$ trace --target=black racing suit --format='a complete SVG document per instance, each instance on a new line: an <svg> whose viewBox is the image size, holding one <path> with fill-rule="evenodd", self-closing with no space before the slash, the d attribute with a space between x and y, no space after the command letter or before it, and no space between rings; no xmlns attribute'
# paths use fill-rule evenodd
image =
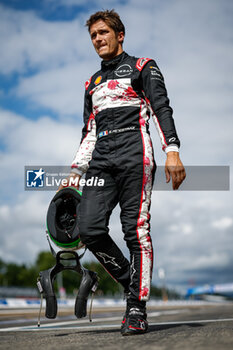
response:
<svg viewBox="0 0 233 350"><path fill-rule="evenodd" d="M102 61L101 70L94 74L86 84L84 112L84 125L80 147L72 164L72 171L82 175L86 171L86 180L93 178L104 179L104 186L92 187L85 185L79 212L80 216L79 222L80 236L82 241L112 276L116 280L121 283L135 300L144 301L149 300L153 260L153 251L150 233L150 203L155 167L152 145L149 132L149 119L151 115L160 135L163 151L178 151L179 141L176 132L163 77L155 61L145 58L135 58L124 52L110 61ZM108 226L110 214L118 202L121 210L120 217L125 240L130 251L130 263L124 256L109 234Z"/></svg>

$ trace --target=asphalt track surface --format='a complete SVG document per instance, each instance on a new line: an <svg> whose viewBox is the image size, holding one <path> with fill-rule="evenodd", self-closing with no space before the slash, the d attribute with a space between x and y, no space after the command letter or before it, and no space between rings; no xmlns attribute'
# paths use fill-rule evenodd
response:
<svg viewBox="0 0 233 350"><path fill-rule="evenodd" d="M113 350L117 349L138 349L142 350L147 349L170 350L177 349L181 350L218 349L218 350L233 349L233 303L223 303L207 304L188 305L190 304L178 305L166 304L148 309L149 330L147 334L122 337L119 330L123 313L123 309L109 308L94 310L92 323L89 322L88 318L77 320L72 314L73 310L61 310L56 320L48 320L42 317L41 322L41 327L37 328L37 320L38 310L0 310L0 349L29 350L43 349L47 350L98 349L109 349Z"/></svg>

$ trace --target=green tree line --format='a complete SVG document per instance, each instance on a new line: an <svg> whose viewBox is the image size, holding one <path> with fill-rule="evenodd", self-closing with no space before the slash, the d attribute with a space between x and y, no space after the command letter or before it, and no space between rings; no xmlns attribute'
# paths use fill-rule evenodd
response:
<svg viewBox="0 0 233 350"><path fill-rule="evenodd" d="M30 265L13 263L7 263L0 259L0 286L13 287L36 287L36 284L39 272L50 268L55 265L56 261L50 251L41 251L38 255L34 263ZM102 266L100 263L93 261L91 262L86 262L82 265L89 270L97 272L99 278L99 282L97 291L97 295L109 295L114 296L123 294L123 290L120 284L115 282ZM67 294L73 296L77 291L79 287L81 276L77 273L70 270L62 271L62 282ZM162 297L162 290L153 285L152 284L151 295L157 297ZM58 290L58 284L55 280L54 286L56 291ZM167 290L167 294L171 296L172 292ZM171 297L177 296L174 292Z"/></svg>

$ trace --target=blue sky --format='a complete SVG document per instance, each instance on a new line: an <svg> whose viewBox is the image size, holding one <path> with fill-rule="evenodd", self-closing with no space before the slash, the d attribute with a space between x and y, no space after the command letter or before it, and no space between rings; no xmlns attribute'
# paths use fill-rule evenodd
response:
<svg viewBox="0 0 233 350"><path fill-rule="evenodd" d="M0 1L0 173L1 179L0 202L0 256L6 260L30 263L34 260L38 252L48 248L44 235L46 210L53 193L24 192L24 165L69 165L74 157L81 136L84 83L99 67L100 62L92 46L84 23L91 13L102 8L115 8L119 13L126 27L125 50L132 55L151 57L156 60L164 75L181 144L181 157L185 165L232 165L233 101L232 97L233 49L233 2L225 0L172 0L164 2L160 0L90 1L78 0ZM157 267L164 267L168 285L182 289L193 279L197 284L229 282L233 280L232 266L233 226L233 200L231 191L221 192L179 192L163 191L153 192L152 205L152 235L155 251L155 267L152 281L158 284ZM127 250L123 241L117 208L110 221L112 235L127 255ZM165 160L155 128L151 122L151 131L157 164L163 165ZM91 255L87 254L86 259L91 259Z"/></svg>

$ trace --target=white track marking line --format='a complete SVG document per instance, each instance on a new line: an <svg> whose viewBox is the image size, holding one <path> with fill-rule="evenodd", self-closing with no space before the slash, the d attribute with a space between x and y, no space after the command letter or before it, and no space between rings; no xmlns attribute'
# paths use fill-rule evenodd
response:
<svg viewBox="0 0 233 350"><path fill-rule="evenodd" d="M59 322L56 322L42 323L40 327L37 328L39 328L56 327L68 325L68 324L73 325L78 327L81 323L82 324L88 323L88 319L84 319L80 320L81 319L77 320ZM167 310L163 311L149 312L148 314L148 318L151 317L157 317L163 315L168 315L182 313L189 311L188 309L180 309L178 310ZM91 323L92 324L106 321L114 321L121 320L123 316L114 316L116 317L94 318ZM17 330L23 328L33 328L36 326L22 326L20 327L9 327L4 329L14 330ZM1 329L0 329L1 332L3 330ZM16 321L19 322L19 320Z"/></svg>
<svg viewBox="0 0 233 350"><path fill-rule="evenodd" d="M81 331L85 329L90 331L93 330L103 329L116 328L120 328L119 324L115 324L111 325L100 325L90 326L90 325L78 327L78 324L77 326L65 327L55 327L47 326L39 327L31 326L27 328L28 327L16 327L12 328L0 329L0 332L19 331L43 331L64 330L74 330ZM207 323L228 322L232 322L233 318L229 318L231 319L216 319L204 320L184 321L170 322L154 323L150 323L149 326L156 326L173 325L177 325L181 324L185 325L188 324Z"/></svg>
<svg viewBox="0 0 233 350"><path fill-rule="evenodd" d="M70 327L72 328L76 327L80 328L79 325L79 324L88 323L88 320L86 319L84 320L65 321L61 322L53 322L41 324L41 326L40 327L34 326L13 327L2 329L0 329L0 332L5 331L3 330L16 331L22 329L22 330L26 328L28 330L32 329L35 327L39 330L44 328L59 329L60 326L70 325L74 325ZM113 321L120 320L123 318L120 316L115 316L117 317L101 318L97 318L93 320L90 324L107 321ZM90 326L88 325L83 327L85 327L85 328ZM67 327L62 327L65 328Z"/></svg>
<svg viewBox="0 0 233 350"><path fill-rule="evenodd" d="M44 325L40 327L33 326L25 327L16 327L6 328L0 329L0 332L21 331L46 331L51 330L49 331L58 330L72 330L81 331L85 329L90 331L93 330L103 329L116 328L120 328L119 324L105 325L94 325L78 326L78 324L76 320L76 325L69 327L71 326L65 327L57 327L57 323L50 324ZM179 325L195 324L202 323L207 323L228 322L232 322L233 318L223 318L221 319L197 320L178 321L172 322L149 323L149 327L152 326ZM66 323L64 322L61 324L70 324L70 322ZM106 318L104 319L106 322ZM108 319L107 320L110 320L110 318Z"/></svg>

